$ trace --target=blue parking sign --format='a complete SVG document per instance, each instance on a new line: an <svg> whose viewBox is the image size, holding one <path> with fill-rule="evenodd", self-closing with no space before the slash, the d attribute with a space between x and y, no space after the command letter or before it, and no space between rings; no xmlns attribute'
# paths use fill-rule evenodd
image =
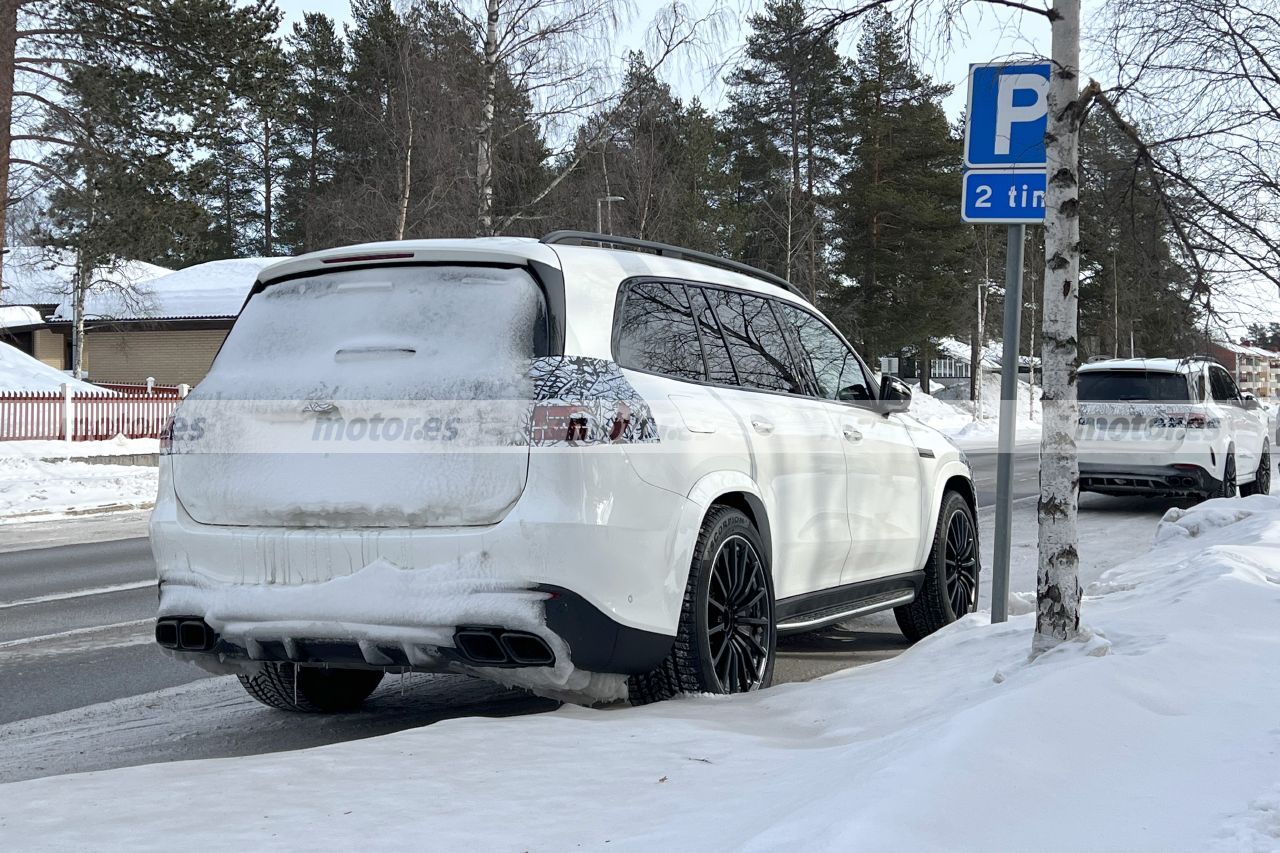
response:
<svg viewBox="0 0 1280 853"><path fill-rule="evenodd" d="M965 167L971 169L1018 169L1043 168L1045 164L1044 138L1047 126L1047 99L1051 69L1049 62L1034 63L996 63L971 65L965 144Z"/></svg>
<svg viewBox="0 0 1280 853"><path fill-rule="evenodd" d="M1045 210L1046 173L1042 170L1034 171L1010 171L974 170L963 173L962 221L976 223L1037 224L1043 222Z"/></svg>

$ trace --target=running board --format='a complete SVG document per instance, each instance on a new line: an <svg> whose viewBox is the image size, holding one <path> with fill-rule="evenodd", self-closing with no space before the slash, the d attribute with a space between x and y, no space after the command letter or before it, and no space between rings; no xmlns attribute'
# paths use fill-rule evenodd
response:
<svg viewBox="0 0 1280 853"><path fill-rule="evenodd" d="M779 600L776 607L778 621L777 630L780 635L818 629L847 619L866 615L906 604L913 601L924 579L924 572L913 572L907 574L853 584Z"/></svg>

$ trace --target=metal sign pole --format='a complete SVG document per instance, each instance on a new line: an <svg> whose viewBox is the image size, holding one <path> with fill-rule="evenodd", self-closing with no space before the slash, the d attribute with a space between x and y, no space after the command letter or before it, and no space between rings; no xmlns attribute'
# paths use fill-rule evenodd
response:
<svg viewBox="0 0 1280 853"><path fill-rule="evenodd" d="M993 567L991 619L993 623L1007 622L1010 571L1013 458L1016 434L1018 366L1023 277L1023 253L1025 237L1025 224L1008 225L1000 411L998 439L996 514Z"/></svg>

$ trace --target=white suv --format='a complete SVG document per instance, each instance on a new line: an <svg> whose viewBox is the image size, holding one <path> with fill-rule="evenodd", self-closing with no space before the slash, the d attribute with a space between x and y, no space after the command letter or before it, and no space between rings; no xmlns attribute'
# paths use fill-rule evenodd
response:
<svg viewBox="0 0 1280 853"><path fill-rule="evenodd" d="M216 671L237 673L249 693L271 706L300 711L339 711L360 705L386 672L459 671L581 701L629 698L641 703L683 692L736 693L770 684L777 634L814 629L853 616L894 607L905 635L920 638L974 609L979 571L974 490L966 458L940 434L905 415L911 392L896 378L878 382L831 324L782 280L743 265L669 246L560 231L546 238L408 241L323 251L264 268L211 371L176 413L163 453L151 537L161 583L156 640L171 653Z"/></svg>
<svg viewBox="0 0 1280 853"><path fill-rule="evenodd" d="M1251 394L1242 394L1226 369L1212 359L1195 357L1182 359L1109 359L1083 365L1078 370L1080 490L1113 495L1150 495L1218 497L1269 492L1271 472L1269 432L1266 416Z"/></svg>

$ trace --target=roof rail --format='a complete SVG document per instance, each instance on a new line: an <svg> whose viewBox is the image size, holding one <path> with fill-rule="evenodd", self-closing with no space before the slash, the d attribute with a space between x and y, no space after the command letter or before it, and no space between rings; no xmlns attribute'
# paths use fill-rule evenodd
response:
<svg viewBox="0 0 1280 853"><path fill-rule="evenodd" d="M540 243L551 245L584 245L597 242L602 248L608 245L634 250L651 252L660 256L676 258L727 270L750 276L782 288L799 297L806 298L803 293L784 279L744 263L719 257L708 253L663 243L627 237L574 230L558 230L541 237Z"/></svg>

